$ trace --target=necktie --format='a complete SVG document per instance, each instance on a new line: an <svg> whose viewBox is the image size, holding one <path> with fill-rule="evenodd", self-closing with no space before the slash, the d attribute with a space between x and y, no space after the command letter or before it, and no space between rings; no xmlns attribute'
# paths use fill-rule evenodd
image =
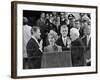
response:
<svg viewBox="0 0 100 80"><path fill-rule="evenodd" d="M89 43L89 36L87 36L87 47Z"/></svg>
<svg viewBox="0 0 100 80"><path fill-rule="evenodd" d="M64 44L66 47L66 38L64 38Z"/></svg>

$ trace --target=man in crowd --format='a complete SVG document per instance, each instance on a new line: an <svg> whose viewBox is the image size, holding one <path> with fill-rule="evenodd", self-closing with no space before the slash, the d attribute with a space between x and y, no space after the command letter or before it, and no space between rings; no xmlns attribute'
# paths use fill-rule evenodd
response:
<svg viewBox="0 0 100 80"><path fill-rule="evenodd" d="M73 26L79 30L80 30L81 25L80 24L80 20L78 19L79 20L75 20L75 26Z"/></svg>
<svg viewBox="0 0 100 80"><path fill-rule="evenodd" d="M84 58L84 54L85 50L84 45L82 41L79 37L80 34L79 33L78 29L74 28L71 28L70 33L70 37L72 42L71 43L71 50L72 62L72 66L75 67L80 66L84 66L85 64Z"/></svg>
<svg viewBox="0 0 100 80"><path fill-rule="evenodd" d="M40 29L41 33L41 37L43 40L43 46L46 46L46 43L45 43L47 35L48 30L48 26L46 24L45 13L41 13L40 17L37 21L37 25Z"/></svg>
<svg viewBox="0 0 100 80"><path fill-rule="evenodd" d="M28 21L27 17L24 17L23 19L23 23L24 35L24 42L23 47L24 45L24 57L27 57L26 48L27 43L31 37L31 32L30 34L31 26L28 25Z"/></svg>
<svg viewBox="0 0 100 80"><path fill-rule="evenodd" d="M38 39L40 39L40 35L41 35L39 27L33 27L31 30L31 38L28 42L26 47L28 56L28 60L29 64L28 62L29 69L37 68L41 68L41 64L42 52L42 45L41 47L42 42L42 40L39 44Z"/></svg>
<svg viewBox="0 0 100 80"><path fill-rule="evenodd" d="M70 44L71 42L68 36L67 37L68 32L68 28L67 25L61 25L61 27L60 31L61 35L59 39L58 39L56 43L58 43L56 44L62 47L62 51L65 51L70 50Z"/></svg>
<svg viewBox="0 0 100 80"><path fill-rule="evenodd" d="M69 14L68 16L68 20L69 22L67 26L68 26L68 36L70 36L70 29L74 27L75 25L75 16L73 14Z"/></svg>
<svg viewBox="0 0 100 80"><path fill-rule="evenodd" d="M31 37L31 32L30 34L31 26L28 25L28 21L27 17L23 17L23 35L24 33L23 38L23 68L26 69L28 68L27 63L27 53L26 46L28 42Z"/></svg>
<svg viewBox="0 0 100 80"><path fill-rule="evenodd" d="M65 19L65 14L66 13L62 12L60 14L60 25L66 24Z"/></svg>
<svg viewBox="0 0 100 80"><path fill-rule="evenodd" d="M75 20L75 26L74 27L79 30L80 36L80 38L83 37L83 29L81 24L80 19L76 19L78 20Z"/></svg>
<svg viewBox="0 0 100 80"><path fill-rule="evenodd" d="M82 41L84 42L85 50L86 48L85 57L86 65L89 66L91 65L91 25L87 25L89 26L85 26L84 29L84 38L83 36Z"/></svg>

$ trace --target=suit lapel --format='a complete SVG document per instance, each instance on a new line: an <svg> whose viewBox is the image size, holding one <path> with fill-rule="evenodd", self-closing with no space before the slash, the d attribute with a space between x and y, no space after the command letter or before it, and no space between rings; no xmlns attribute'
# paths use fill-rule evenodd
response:
<svg viewBox="0 0 100 80"><path fill-rule="evenodd" d="M91 46L91 39L90 37L89 43L87 47L90 48Z"/></svg>
<svg viewBox="0 0 100 80"><path fill-rule="evenodd" d="M65 46L63 41L61 36L61 40L62 46ZM66 42L66 47L67 45L67 40Z"/></svg>
<svg viewBox="0 0 100 80"><path fill-rule="evenodd" d="M86 48L89 48L91 45L91 37L87 46L87 36L86 38L85 36L84 41Z"/></svg>
<svg viewBox="0 0 100 80"><path fill-rule="evenodd" d="M33 41L35 45L39 48L39 46L35 39L32 38Z"/></svg>
<svg viewBox="0 0 100 80"><path fill-rule="evenodd" d="M87 37L85 37L84 44L85 42L85 46L87 46Z"/></svg>
<svg viewBox="0 0 100 80"><path fill-rule="evenodd" d="M63 47L64 45L62 38L61 36L60 40Z"/></svg>

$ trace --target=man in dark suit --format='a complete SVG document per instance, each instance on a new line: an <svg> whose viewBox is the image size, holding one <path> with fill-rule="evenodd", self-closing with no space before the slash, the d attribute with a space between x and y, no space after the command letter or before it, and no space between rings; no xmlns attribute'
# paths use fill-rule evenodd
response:
<svg viewBox="0 0 100 80"><path fill-rule="evenodd" d="M89 66L91 65L91 36L90 35L91 31L91 27L89 25L85 27L84 30L84 37L82 39L83 42L86 50L85 55L85 57L86 65Z"/></svg>
<svg viewBox="0 0 100 80"><path fill-rule="evenodd" d="M85 50L84 45L82 42L82 41L79 37L80 34L79 33L78 29L74 28L71 28L70 33L70 37L72 42L71 43L71 50L72 62L72 66L75 67L80 66L84 66L85 64L84 58L84 54Z"/></svg>
<svg viewBox="0 0 100 80"><path fill-rule="evenodd" d="M70 50L70 43L71 43L70 39L67 35L68 33L68 29L67 25L61 25L61 29L60 30L61 36L60 37L56 42L56 44L62 47L62 51L66 51Z"/></svg>
<svg viewBox="0 0 100 80"><path fill-rule="evenodd" d="M39 43L38 40L39 38L40 40L40 34L41 36L40 29L37 27L33 27L31 30L31 34L32 36L30 40L28 42L26 47L27 51L28 59L29 64L28 62L29 69L40 68L41 68L41 62L42 52L42 48Z"/></svg>
<svg viewBox="0 0 100 80"><path fill-rule="evenodd" d="M67 25L68 27L68 35L70 38L70 29L74 27L75 25L75 16L73 14L69 14L68 16L69 24Z"/></svg>
<svg viewBox="0 0 100 80"><path fill-rule="evenodd" d="M43 46L46 46L46 43L45 43L48 31L48 26L46 24L45 13L41 13L40 16L40 17L37 21L37 25L40 29L41 33L41 37L43 40Z"/></svg>

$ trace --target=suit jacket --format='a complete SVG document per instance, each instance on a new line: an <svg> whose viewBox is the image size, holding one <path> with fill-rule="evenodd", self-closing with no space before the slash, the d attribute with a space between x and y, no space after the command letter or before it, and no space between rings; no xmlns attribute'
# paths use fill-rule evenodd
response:
<svg viewBox="0 0 100 80"><path fill-rule="evenodd" d="M91 57L91 37L87 46L87 37L86 36L82 38L83 44L84 42L85 50L86 50L84 56L85 54L85 59L90 59Z"/></svg>
<svg viewBox="0 0 100 80"><path fill-rule="evenodd" d="M51 47L49 44L47 47L44 47L44 52L62 52L61 46L55 45Z"/></svg>
<svg viewBox="0 0 100 80"><path fill-rule="evenodd" d="M27 49L27 53L29 62L29 68L40 68L41 66L41 61L42 53L39 48L39 46L36 41L32 38L28 41L26 48Z"/></svg>
<svg viewBox="0 0 100 80"><path fill-rule="evenodd" d="M68 27L68 35L70 38L70 29L73 28L73 25L69 24L67 25Z"/></svg>
<svg viewBox="0 0 100 80"><path fill-rule="evenodd" d="M85 65L84 58L84 54L85 50L84 45L81 39L79 38L77 39L71 43L71 51L72 61L72 65L75 66L84 66Z"/></svg>
<svg viewBox="0 0 100 80"><path fill-rule="evenodd" d="M60 37L56 42L56 44L62 47L62 51L66 51L71 49L67 47L68 45L66 40L66 47L63 42L62 37Z"/></svg>

